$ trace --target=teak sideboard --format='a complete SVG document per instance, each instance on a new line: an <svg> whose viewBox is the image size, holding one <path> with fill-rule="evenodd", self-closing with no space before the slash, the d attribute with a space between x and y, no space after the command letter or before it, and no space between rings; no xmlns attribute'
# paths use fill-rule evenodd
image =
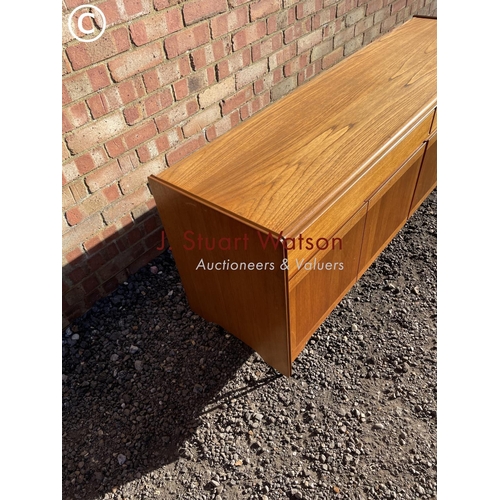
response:
<svg viewBox="0 0 500 500"><path fill-rule="evenodd" d="M283 374L290 376L292 363L317 328L396 234L436 185L437 111L437 62L436 19L415 18L357 52L174 166L148 179L192 310L207 320L218 324L257 351L267 363Z"/></svg>

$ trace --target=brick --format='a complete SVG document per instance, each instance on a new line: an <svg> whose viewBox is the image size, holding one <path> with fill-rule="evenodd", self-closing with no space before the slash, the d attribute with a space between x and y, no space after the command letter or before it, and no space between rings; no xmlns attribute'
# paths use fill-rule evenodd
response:
<svg viewBox="0 0 500 500"><path fill-rule="evenodd" d="M342 30L345 26L345 24L342 18L339 18L330 23L326 24L328 25L323 26L323 37L324 39L332 37L338 32Z"/></svg>
<svg viewBox="0 0 500 500"><path fill-rule="evenodd" d="M92 275L91 275L82 280L81 284L86 294L88 294L98 287L100 283L96 276Z"/></svg>
<svg viewBox="0 0 500 500"><path fill-rule="evenodd" d="M260 95L250 102L243 106L240 112L242 120L246 119L265 107L270 103L270 91Z"/></svg>
<svg viewBox="0 0 500 500"><path fill-rule="evenodd" d="M167 88L156 93L145 99L143 104L144 110L144 116L148 117L153 115L169 107L173 102L173 98L171 88L167 86Z"/></svg>
<svg viewBox="0 0 500 500"><path fill-rule="evenodd" d="M109 67L112 76L115 81L118 82L144 71L159 64L165 60L161 44L158 42L137 49L130 53L125 54L109 62Z"/></svg>
<svg viewBox="0 0 500 500"><path fill-rule="evenodd" d="M226 132L237 125L240 121L239 112L236 110L230 114L225 116L220 120L207 129L206 136L208 141L212 141Z"/></svg>
<svg viewBox="0 0 500 500"><path fill-rule="evenodd" d="M198 109L198 104L196 99L191 99L172 106L163 113L155 118L155 122L160 133L182 122L195 113Z"/></svg>
<svg viewBox="0 0 500 500"><path fill-rule="evenodd" d="M69 132L83 125L89 121L89 115L86 107L84 103L78 103L67 108L63 110L63 133Z"/></svg>
<svg viewBox="0 0 500 500"><path fill-rule="evenodd" d="M76 181L70 183L69 186L70 189L74 198L77 203L81 200L85 198L88 194L87 188L82 178L79 178L75 180Z"/></svg>
<svg viewBox="0 0 500 500"><path fill-rule="evenodd" d="M119 6L118 7L117 0L108 0L101 3L97 6L101 9L104 14L106 21L107 27L110 27L114 25L123 21ZM101 23L99 21L99 27L101 27Z"/></svg>
<svg viewBox="0 0 500 500"><path fill-rule="evenodd" d="M332 21L336 18L336 7L331 7L331 8L323 10L317 13L312 19L312 29L316 30L317 29L327 24Z"/></svg>
<svg viewBox="0 0 500 500"><path fill-rule="evenodd" d="M282 37L283 39L281 32L275 35L268 38L264 41L260 43L255 44L252 48L252 60L255 62L259 60L264 57L266 57L272 53L275 52L281 48L283 44Z"/></svg>
<svg viewBox="0 0 500 500"><path fill-rule="evenodd" d="M321 28L303 37L298 40L298 52L299 54L306 51L310 50L314 46L322 42L323 32Z"/></svg>
<svg viewBox="0 0 500 500"><path fill-rule="evenodd" d="M321 43L313 48L311 54L311 61L313 62L319 59L321 59L328 54L333 50L333 40L331 39L329 40L324 41L326 42Z"/></svg>
<svg viewBox="0 0 500 500"><path fill-rule="evenodd" d="M102 214L107 224L111 223L123 215L130 213L134 208L147 200L151 196L147 187L146 186L142 186L134 192L124 196L110 206L103 210Z"/></svg>
<svg viewBox="0 0 500 500"><path fill-rule="evenodd" d="M321 61L318 60L308 65L297 75L298 80L298 84L300 85L317 74L321 72L322 68Z"/></svg>
<svg viewBox="0 0 500 500"><path fill-rule="evenodd" d="M145 141L155 136L157 132L156 126L153 120L143 125L134 127L134 129L123 136L126 145L128 149L131 149Z"/></svg>
<svg viewBox="0 0 500 500"><path fill-rule="evenodd" d="M227 58L217 64L217 70L219 79L222 80L231 75L235 73L241 69L251 64L252 59L251 56L251 52L249 48L246 48L231 55Z"/></svg>
<svg viewBox="0 0 500 500"><path fill-rule="evenodd" d="M123 139L123 136L119 136L114 138L105 144L105 148L110 158L115 158L121 155L127 151L125 143Z"/></svg>
<svg viewBox="0 0 500 500"><path fill-rule="evenodd" d="M230 95L235 92L235 79L234 75L229 77L217 84L211 87L200 93L199 97L200 107L205 108L216 102L220 101L226 98Z"/></svg>
<svg viewBox="0 0 500 500"><path fill-rule="evenodd" d="M344 0L338 4L337 7L337 17L341 17L346 13L356 8L357 6L358 0Z"/></svg>
<svg viewBox="0 0 500 500"><path fill-rule="evenodd" d="M191 138L186 141L181 145L167 153L167 160L169 167L181 160L201 147L206 144L206 140L204 135L200 134Z"/></svg>
<svg viewBox="0 0 500 500"><path fill-rule="evenodd" d="M355 33L354 31L355 36L357 36L373 26L373 24L374 16L370 16L364 18L357 23L356 22L355 29Z"/></svg>
<svg viewBox="0 0 500 500"><path fill-rule="evenodd" d="M271 34L277 32L281 32L296 21L294 8L291 8L287 10L281 10L267 18L267 34Z"/></svg>
<svg viewBox="0 0 500 500"><path fill-rule="evenodd" d="M125 155L121 157L117 160L121 170L124 174L136 168L137 168L139 163L136 155L132 152Z"/></svg>
<svg viewBox="0 0 500 500"><path fill-rule="evenodd" d="M258 0L250 4L250 15L251 21L265 17L274 12L278 11L281 6L281 0Z"/></svg>
<svg viewBox="0 0 500 500"><path fill-rule="evenodd" d="M191 94L196 93L216 82L215 69L213 68L208 68L206 69L195 72L184 79L174 83L174 91L176 100L179 101Z"/></svg>
<svg viewBox="0 0 500 500"><path fill-rule="evenodd" d="M335 49L340 46L345 45L348 41L354 37L354 27L352 26L344 29L335 34L334 39L334 47Z"/></svg>
<svg viewBox="0 0 500 500"><path fill-rule="evenodd" d="M402 10L406 7L407 0L396 0L395 2L391 4L391 15L397 13Z"/></svg>
<svg viewBox="0 0 500 500"><path fill-rule="evenodd" d="M219 105L214 105L194 115L189 120L182 128L183 131L186 138L188 138L200 132L208 126L216 121L221 118L221 111Z"/></svg>
<svg viewBox="0 0 500 500"><path fill-rule="evenodd" d="M156 159L144 164L132 172L123 177L119 182L120 187L123 193L126 195L135 191L141 186L146 184L148 176L156 174L168 167L163 157L157 157Z"/></svg>
<svg viewBox="0 0 500 500"><path fill-rule="evenodd" d="M80 128L73 133L67 136L67 145L71 152L77 154L93 146L104 142L119 134L127 128L126 124L121 113L117 111L113 113Z"/></svg>
<svg viewBox="0 0 500 500"><path fill-rule="evenodd" d="M297 43L286 46L282 49L269 57L269 65L270 71L284 64L289 60L296 56L297 52Z"/></svg>
<svg viewBox="0 0 500 500"><path fill-rule="evenodd" d="M238 9L233 10L228 13L215 17L211 20L210 24L212 36L214 39L234 31L245 25L249 22L248 7L243 7Z"/></svg>
<svg viewBox="0 0 500 500"><path fill-rule="evenodd" d="M236 87L238 90L261 77L266 73L268 68L267 63L267 59L264 59L245 68L240 71L236 74Z"/></svg>
<svg viewBox="0 0 500 500"><path fill-rule="evenodd" d="M343 58L344 48L345 47L341 46L336 49L332 52L324 57L322 61L322 69L326 69L332 66L337 63Z"/></svg>
<svg viewBox="0 0 500 500"><path fill-rule="evenodd" d="M78 170L81 175L83 175L89 172L95 168L96 166L90 152L79 157L74 160Z"/></svg>
<svg viewBox="0 0 500 500"><path fill-rule="evenodd" d="M183 14L186 25L189 25L210 17L225 11L228 9L227 0L195 0L185 4L183 8Z"/></svg>
<svg viewBox="0 0 500 500"><path fill-rule="evenodd" d="M297 85L297 81L296 77L290 77L285 79L271 89L271 101L275 101L287 94L294 89Z"/></svg>
<svg viewBox="0 0 500 500"><path fill-rule="evenodd" d="M205 66L226 57L231 51L231 42L229 37L225 37L210 44L195 50L190 55L193 66L196 71Z"/></svg>
<svg viewBox="0 0 500 500"><path fill-rule="evenodd" d="M386 19L390 16L390 6L388 6L374 13L374 24L376 24L380 23Z"/></svg>
<svg viewBox="0 0 500 500"><path fill-rule="evenodd" d="M67 210L70 207L75 204L75 201L70 189L66 184L62 189L62 206L63 210Z"/></svg>
<svg viewBox="0 0 500 500"><path fill-rule="evenodd" d="M146 14L150 12L149 0L120 0L123 6L125 11L125 15L123 16L123 20L127 21L139 16Z"/></svg>
<svg viewBox="0 0 500 500"><path fill-rule="evenodd" d="M119 188L118 187L117 183L115 183L103 189L102 191L107 201L111 203L112 202L119 198L122 194Z"/></svg>
<svg viewBox="0 0 500 500"><path fill-rule="evenodd" d="M352 26L365 17L365 11L366 7L364 5L360 7L351 11L346 15L345 20L346 26Z"/></svg>
<svg viewBox="0 0 500 500"><path fill-rule="evenodd" d="M177 5L177 4L182 3L182 0L153 0L153 5L156 10L160 10Z"/></svg>
<svg viewBox="0 0 500 500"><path fill-rule="evenodd" d="M62 169L64 178L66 182L67 183L68 183L78 178L80 175L74 161L71 161L64 164L63 163Z"/></svg>
<svg viewBox="0 0 500 500"><path fill-rule="evenodd" d="M70 158L70 153L63 139L62 142L62 160L65 161Z"/></svg>
<svg viewBox="0 0 500 500"><path fill-rule="evenodd" d="M284 73L285 77L288 77L304 68L308 63L308 54L303 54L298 57L293 59L286 64L284 68Z"/></svg>
<svg viewBox="0 0 500 500"><path fill-rule="evenodd" d="M142 204L138 206L132 211L132 215L137 222L138 217L139 218L143 217L153 210L155 209L156 205L154 199L150 198L149 200ZM161 242L161 238L159 238L154 243ZM153 214L153 217L158 217L157 212ZM161 221L157 227L162 227Z"/></svg>
<svg viewBox="0 0 500 500"><path fill-rule="evenodd" d="M176 34L170 36L165 39L165 49L169 58L173 58L177 56L202 45L208 42L210 37L208 22L203 23L186 29Z"/></svg>
<svg viewBox="0 0 500 500"><path fill-rule="evenodd" d="M125 28L118 28L113 31L106 31L102 37L91 43L80 42L67 48L66 52L74 70L77 70L104 60L106 60L129 49L131 45L128 35L128 30Z"/></svg>
<svg viewBox="0 0 500 500"><path fill-rule="evenodd" d="M104 227L104 223L100 214L95 214L88 218L70 229L62 235L62 245L63 253L67 253L81 244L81 242L86 240L99 231Z"/></svg>
<svg viewBox="0 0 500 500"><path fill-rule="evenodd" d="M224 116L230 113L252 98L254 94L251 86L242 89L232 96L228 98L223 100L222 105L222 110Z"/></svg>
<svg viewBox="0 0 500 500"><path fill-rule="evenodd" d="M366 45L370 43L375 39L380 36L381 32L381 23L380 23L367 30L363 35L363 45Z"/></svg>
<svg viewBox="0 0 500 500"><path fill-rule="evenodd" d="M190 73L191 70L188 56L185 56L174 61L168 61L147 72L143 76L145 85L147 92L152 92L181 78Z"/></svg>
<svg viewBox="0 0 500 500"><path fill-rule="evenodd" d="M104 207L108 206L108 201L104 195L103 191L98 191L83 200L77 207L82 213L85 219L94 214L100 213Z"/></svg>
<svg viewBox="0 0 500 500"><path fill-rule="evenodd" d="M277 71L272 72L267 74L262 78L253 83L255 96L265 91L270 90L274 83L278 83L283 78L279 71L280 77L277 81L274 81L274 77Z"/></svg>
<svg viewBox="0 0 500 500"><path fill-rule="evenodd" d="M288 28L284 31L284 39L286 45L293 41L310 32L312 24L311 17L306 19L298 22L294 24Z"/></svg>
<svg viewBox="0 0 500 500"><path fill-rule="evenodd" d="M367 5L366 10L366 15L370 15L379 10L383 8L384 0L370 0Z"/></svg>
<svg viewBox="0 0 500 500"><path fill-rule="evenodd" d="M183 138L182 133L179 127L176 127L156 137L152 140L140 146L137 150L137 154L141 163L144 163L152 159L160 154L177 145Z"/></svg>
<svg viewBox="0 0 500 500"><path fill-rule="evenodd" d="M322 0L305 0L307 1L297 4L297 19L301 19L311 15L321 10L322 6Z"/></svg>
<svg viewBox="0 0 500 500"><path fill-rule="evenodd" d="M81 222L84 218L84 214L82 212L79 207L73 207L66 212L66 219L69 226L74 226Z"/></svg>
<svg viewBox="0 0 500 500"><path fill-rule="evenodd" d="M180 9L172 9L168 11L163 11L153 16L134 22L130 27L130 31L132 40L136 46L140 46L166 36L170 34L178 31L183 28L182 16Z"/></svg>
<svg viewBox="0 0 500 500"><path fill-rule="evenodd" d="M131 126L136 124L143 120L145 116L141 105L134 105L125 109L124 109L123 113L126 123Z"/></svg>
<svg viewBox="0 0 500 500"><path fill-rule="evenodd" d="M63 253L63 265L71 264L75 265L84 257L84 253L81 247L80 246L76 246L73 250L68 251L67 253Z"/></svg>
<svg viewBox="0 0 500 500"><path fill-rule="evenodd" d="M233 35L232 39L233 45L233 50L236 51L262 38L266 35L266 21L258 21L243 29Z"/></svg>
<svg viewBox="0 0 500 500"><path fill-rule="evenodd" d="M93 118L98 118L119 108L139 98L145 94L145 90L140 77L138 77L131 80L114 85L94 95L86 101L91 111Z"/></svg>
<svg viewBox="0 0 500 500"><path fill-rule="evenodd" d="M97 191L103 187L119 179L123 174L116 160L113 160L107 164L102 167L95 170L89 173L85 178L85 182L89 189L92 194Z"/></svg>
<svg viewBox="0 0 500 500"><path fill-rule="evenodd" d="M63 97L63 105L68 104L73 101L77 100L93 92L94 90L88 75L87 72L83 72L76 75L72 75L63 79Z"/></svg>
<svg viewBox="0 0 500 500"><path fill-rule="evenodd" d="M347 56L357 51L362 45L363 39L363 35L361 34L351 39L345 43L344 51L344 55Z"/></svg>
<svg viewBox="0 0 500 500"><path fill-rule="evenodd" d="M383 22L382 20L381 29L382 33L389 31L395 26L396 22L396 15L386 18Z"/></svg>
<svg viewBox="0 0 500 500"><path fill-rule="evenodd" d="M246 3L248 3L252 0L228 0L229 2L229 6L232 7L236 7Z"/></svg>

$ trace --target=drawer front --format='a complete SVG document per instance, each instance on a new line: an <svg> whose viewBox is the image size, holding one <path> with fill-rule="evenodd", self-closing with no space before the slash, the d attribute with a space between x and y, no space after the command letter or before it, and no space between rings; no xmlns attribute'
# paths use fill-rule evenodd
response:
<svg viewBox="0 0 500 500"><path fill-rule="evenodd" d="M401 167L391 178L372 195L368 202L368 210L361 254L358 279L371 264L406 222L425 148L423 144Z"/></svg>
<svg viewBox="0 0 500 500"><path fill-rule="evenodd" d="M436 186L437 184L437 132L432 135L427 144L423 159L412 202L409 215L413 214Z"/></svg>
<svg viewBox="0 0 500 500"><path fill-rule="evenodd" d="M330 206L325 212L300 233L303 243L309 238L312 243L309 247L305 244L299 245L298 236L294 241L294 247L287 242L289 262L304 259L309 262L320 251L317 243L323 244L323 239L331 239L335 233L373 194L375 190L394 174L403 163L428 137L434 113L433 109L412 129L388 151L371 166L336 200ZM293 265L289 270L289 277L293 277L299 270Z"/></svg>
<svg viewBox="0 0 500 500"><path fill-rule="evenodd" d="M290 313L290 333L291 357L292 361L300 352L309 338L356 281L367 208L367 203L334 235L342 239L342 248L332 249L318 253L311 261L302 263L299 273L289 283Z"/></svg>

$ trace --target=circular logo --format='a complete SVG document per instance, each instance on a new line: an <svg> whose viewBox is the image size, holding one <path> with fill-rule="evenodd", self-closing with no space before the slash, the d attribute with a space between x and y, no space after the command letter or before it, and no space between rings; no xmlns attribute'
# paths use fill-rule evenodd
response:
<svg viewBox="0 0 500 500"><path fill-rule="evenodd" d="M106 20L102 10L97 7L90 4L85 4L74 9L71 13L68 19L68 27L72 35L79 41L87 43L95 41L102 36L106 28ZM96 31L97 31L92 20L96 18L96 13L101 19L102 26L97 35L92 38L88 37L84 39L76 34L73 28L73 18L77 14L77 25L80 35L90 35ZM84 23L85 19L89 19L92 26L91 29L84 27ZM90 9L85 11L82 9ZM78 15L78 11L82 11Z"/></svg>

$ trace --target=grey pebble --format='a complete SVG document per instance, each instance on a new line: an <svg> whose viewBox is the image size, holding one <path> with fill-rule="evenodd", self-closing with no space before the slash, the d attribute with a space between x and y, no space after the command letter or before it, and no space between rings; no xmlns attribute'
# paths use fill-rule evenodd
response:
<svg viewBox="0 0 500 500"><path fill-rule="evenodd" d="M373 430L381 430L385 429L385 428L384 424L380 423L375 423L372 427Z"/></svg>
<svg viewBox="0 0 500 500"><path fill-rule="evenodd" d="M119 454L117 457L117 458L119 465L123 465L124 464L126 460L126 456L122 454Z"/></svg>

